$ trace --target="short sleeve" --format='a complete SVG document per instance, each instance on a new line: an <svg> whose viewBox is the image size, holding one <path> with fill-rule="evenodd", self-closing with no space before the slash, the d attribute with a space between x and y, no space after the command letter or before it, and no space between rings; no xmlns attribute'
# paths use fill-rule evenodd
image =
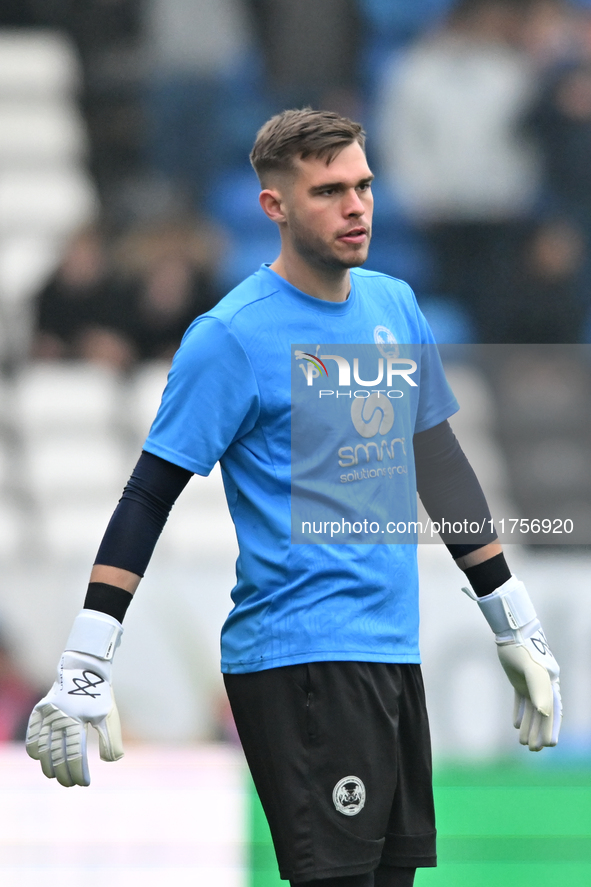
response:
<svg viewBox="0 0 591 887"><path fill-rule="evenodd" d="M188 330L174 358L159 410L144 446L145 450L197 474L207 475L232 443L252 430L258 417L260 400L256 379L248 355L237 338L225 324L216 318L204 316L196 320Z"/></svg>
<svg viewBox="0 0 591 887"><path fill-rule="evenodd" d="M417 306L421 335L421 379L418 408L414 432L418 433L433 427L451 416L458 411L459 406L446 378L439 352L429 325L423 314Z"/></svg>

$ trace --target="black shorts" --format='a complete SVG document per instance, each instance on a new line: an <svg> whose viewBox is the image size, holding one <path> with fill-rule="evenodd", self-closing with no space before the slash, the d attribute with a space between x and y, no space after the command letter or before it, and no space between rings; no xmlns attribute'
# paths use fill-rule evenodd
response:
<svg viewBox="0 0 591 887"><path fill-rule="evenodd" d="M380 865L415 867L436 865L435 832L430 741L421 671L419 665L357 662L320 662L271 669L253 673L223 675L244 751L269 824L282 878L301 881L371 872Z"/></svg>

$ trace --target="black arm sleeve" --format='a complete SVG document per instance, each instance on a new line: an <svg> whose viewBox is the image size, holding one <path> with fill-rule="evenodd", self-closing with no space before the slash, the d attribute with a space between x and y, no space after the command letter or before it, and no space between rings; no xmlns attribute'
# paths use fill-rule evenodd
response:
<svg viewBox="0 0 591 887"><path fill-rule="evenodd" d="M117 567L143 576L159 537L174 503L192 476L191 472L152 454L143 451L109 523L95 559L95 564Z"/></svg>
<svg viewBox="0 0 591 887"><path fill-rule="evenodd" d="M445 528L440 535L455 560L495 540L496 536L487 502L478 480L458 442L447 420L425 431L415 434L413 439L418 493L429 516ZM480 529L478 533L467 532L455 533L446 529L459 522L464 527L477 523Z"/></svg>

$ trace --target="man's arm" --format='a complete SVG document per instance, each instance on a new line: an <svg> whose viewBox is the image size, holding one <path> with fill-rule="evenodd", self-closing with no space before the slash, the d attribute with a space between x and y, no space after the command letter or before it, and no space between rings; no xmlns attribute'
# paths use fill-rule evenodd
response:
<svg viewBox="0 0 591 887"><path fill-rule="evenodd" d="M497 540L486 544L465 555L455 559L457 566L464 571L502 553L502 546Z"/></svg>
<svg viewBox="0 0 591 887"><path fill-rule="evenodd" d="M472 587L462 589L476 601L494 632L500 661L515 690L514 726L519 730L519 741L534 751L557 744L562 712L558 678L559 668L551 652L532 603L524 585L511 573L495 533L487 503L479 483L449 424L445 422L414 436L414 446L418 492L429 515L442 526L463 523L466 518L484 529L473 539L455 541L452 533L441 533L442 538L459 568L463 570Z"/></svg>
<svg viewBox="0 0 591 887"><path fill-rule="evenodd" d="M172 506L193 473L144 451L131 476L103 537L91 575L83 609L75 620L58 667L58 677L50 691L34 708L29 723L26 742L29 755L40 761L45 776L58 779L63 786L88 785L90 781L86 750L86 733L89 722L99 731L100 756L105 760L118 760L123 754L119 718L111 685L112 658L123 633L122 623L127 609L143 575Z"/></svg>
<svg viewBox="0 0 591 887"><path fill-rule="evenodd" d="M95 564L92 568L90 578L90 583L94 582L108 584L126 591L132 596L137 589L142 578L137 574L121 568L100 564Z"/></svg>

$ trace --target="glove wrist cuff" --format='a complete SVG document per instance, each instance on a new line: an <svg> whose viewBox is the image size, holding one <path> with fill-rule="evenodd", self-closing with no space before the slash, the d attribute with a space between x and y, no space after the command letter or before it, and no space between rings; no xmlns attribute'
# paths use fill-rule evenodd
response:
<svg viewBox="0 0 591 887"><path fill-rule="evenodd" d="M514 630L510 629L500 633L495 633L495 638L496 644L500 646L508 644L523 644L536 632L541 629L541 625L538 619L536 618L519 629Z"/></svg>
<svg viewBox="0 0 591 887"><path fill-rule="evenodd" d="M120 642L123 629L120 623L114 618L108 615L97 611L83 609L76 617L66 644L65 650L69 652L75 652L92 655L100 659L108 661L112 660L114 653Z"/></svg>
<svg viewBox="0 0 591 887"><path fill-rule="evenodd" d="M516 632L533 622L537 617L535 609L524 584L513 576L490 594L476 599L485 618L496 636L506 637L508 642L509 634L514 636Z"/></svg>

